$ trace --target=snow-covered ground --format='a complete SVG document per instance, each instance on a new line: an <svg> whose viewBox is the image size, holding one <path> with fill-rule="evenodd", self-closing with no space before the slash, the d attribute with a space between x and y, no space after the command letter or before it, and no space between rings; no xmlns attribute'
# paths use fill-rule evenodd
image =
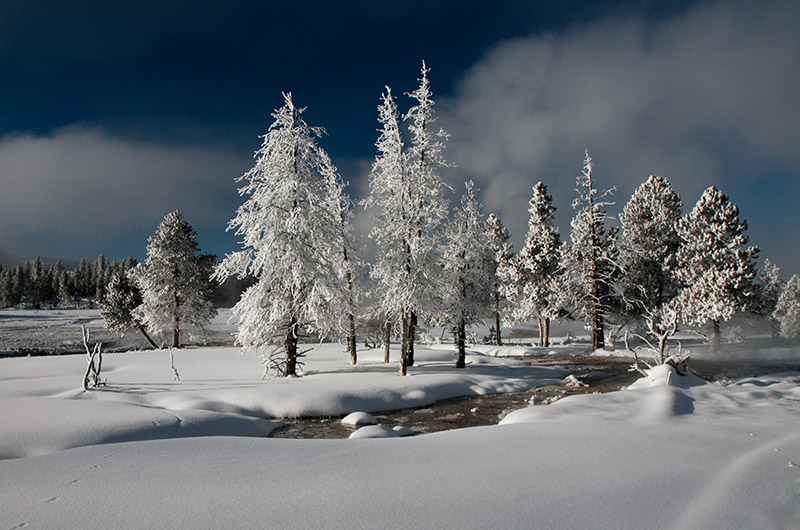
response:
<svg viewBox="0 0 800 530"><path fill-rule="evenodd" d="M81 356L0 359L0 477L4 486L0 502L0 528L207 528L211 527L402 528L800 528L800 373L774 374L722 385L660 369L625 390L608 394L574 396L509 414L500 425L397 438L385 429L368 426L364 434L384 438L328 440L287 440L266 437L280 423L268 417L376 411L425 404L444 397L515 390L564 379L565 371L519 365L513 361L473 352L464 371L453 370L454 351L447 346L420 347L409 377L398 377L395 364L383 365L381 350L361 351L359 366L351 367L341 346L326 344L308 354L304 378L262 380L259 360L234 348L191 348L174 352L182 381L173 381L166 351L141 351L104 356L103 374L108 386L85 393L79 389L86 360ZM800 354L800 347L783 344L781 355Z"/></svg>

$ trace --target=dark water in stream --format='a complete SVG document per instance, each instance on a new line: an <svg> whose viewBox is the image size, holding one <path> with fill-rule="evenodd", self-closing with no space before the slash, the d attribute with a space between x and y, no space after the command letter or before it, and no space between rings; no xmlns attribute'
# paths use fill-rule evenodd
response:
<svg viewBox="0 0 800 530"><path fill-rule="evenodd" d="M570 356L572 357L517 358L524 364L535 366L549 366L565 368L586 386L565 384L537 387L524 392L486 395L443 400L425 407L373 413L379 424L390 427L401 425L421 434L453 429L497 424L508 412L532 405L544 405L569 395L588 393L603 393L617 390L632 383L639 376L629 371L632 362L628 359ZM287 420L288 424L272 433L271 437L288 438L347 438L356 428L340 424L340 417L326 418L303 418Z"/></svg>

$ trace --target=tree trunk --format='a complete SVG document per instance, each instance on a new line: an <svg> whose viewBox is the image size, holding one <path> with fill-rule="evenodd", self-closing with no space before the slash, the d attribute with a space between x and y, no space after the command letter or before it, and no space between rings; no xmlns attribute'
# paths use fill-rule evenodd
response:
<svg viewBox="0 0 800 530"><path fill-rule="evenodd" d="M542 347L549 347L550 343L549 344L550 326L550 319L548 318L544 318L544 334Z"/></svg>
<svg viewBox="0 0 800 530"><path fill-rule="evenodd" d="M500 320L500 315L499 311L496 311L495 314L496 341L496 345L501 346L502 346L502 342L500 328L501 323Z"/></svg>
<svg viewBox="0 0 800 530"><path fill-rule="evenodd" d="M714 353L719 353L721 349L720 332L720 320L712 320L712 340L711 338L712 345L712 349Z"/></svg>
<svg viewBox="0 0 800 530"><path fill-rule="evenodd" d="M417 315L415 311L411 311L409 315L408 338L408 343L407 366L414 366L414 345L417 322Z"/></svg>
<svg viewBox="0 0 800 530"><path fill-rule="evenodd" d="M138 328L139 330L145 338L154 349L161 349L153 340L142 325L138 323Z"/></svg>
<svg viewBox="0 0 800 530"><path fill-rule="evenodd" d="M604 341L603 315L599 303L595 303L593 306L592 317L592 351L595 351L604 348L605 339Z"/></svg>
<svg viewBox="0 0 800 530"><path fill-rule="evenodd" d="M405 376L407 372L408 348L408 339L409 321L408 314L404 309L401 318L401 344L400 367L400 375Z"/></svg>
<svg viewBox="0 0 800 530"><path fill-rule="evenodd" d="M355 321L354 316L352 313L348 315L349 322L349 326L348 347L350 354L350 362L353 366L357 364L356 338L355 327Z"/></svg>
<svg viewBox="0 0 800 530"><path fill-rule="evenodd" d="M387 318L385 324L384 347L384 363L390 363L390 351L391 329L391 324L390 320L387 314Z"/></svg>
<svg viewBox="0 0 800 530"><path fill-rule="evenodd" d="M297 375L296 366L297 368L297 359L298 329L296 317L293 316L291 322L286 338L285 346L286 348L286 363L283 375L285 377Z"/></svg>
<svg viewBox="0 0 800 530"><path fill-rule="evenodd" d="M465 326L464 321L465 320L461 319L458 324L455 331L455 340L457 345L458 353L457 361L455 367L458 368L465 368Z"/></svg>
<svg viewBox="0 0 800 530"><path fill-rule="evenodd" d="M544 346L544 329L543 318L538 316L537 320L538 324L539 338L539 346L542 347Z"/></svg>

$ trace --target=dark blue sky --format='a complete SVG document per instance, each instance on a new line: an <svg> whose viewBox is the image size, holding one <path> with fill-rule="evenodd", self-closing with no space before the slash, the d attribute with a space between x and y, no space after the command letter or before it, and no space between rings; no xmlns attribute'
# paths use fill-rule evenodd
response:
<svg viewBox="0 0 800 530"><path fill-rule="evenodd" d="M484 191L484 204L506 220L518 247L524 235L529 187L542 179L556 195L562 232L568 229L572 188L586 146L593 153L602 185L618 185L619 210L635 186L653 172L671 179L690 209L704 187L714 184L730 194L750 223L752 240L789 271L799 272L797 199L800 158L790 153L800 129L796 110L784 108L797 99L799 41L784 21L799 20L791 2L686 2L376 1L328 2L78 1L49 2L13 1L0 3L0 183L0 252L71 257L144 257L145 240L165 214L178 207L198 231L202 250L219 254L235 249L236 239L223 230L240 202L234 180L252 165L252 154L271 121L270 112L282 103L281 91L291 91L310 124L325 127L330 135L321 140L357 196L362 194L377 135L376 106L384 85L392 85L402 111L409 106L402 94L415 88L422 58L428 62L442 125L452 133L448 157L457 167L446 175L460 193L463 180L473 178Z"/></svg>

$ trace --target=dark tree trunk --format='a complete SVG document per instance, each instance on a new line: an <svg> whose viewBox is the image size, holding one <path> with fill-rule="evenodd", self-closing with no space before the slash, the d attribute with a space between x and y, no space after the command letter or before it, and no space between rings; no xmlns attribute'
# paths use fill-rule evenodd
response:
<svg viewBox="0 0 800 530"><path fill-rule="evenodd" d="M713 352L717 353L721 351L720 328L720 320L712 320L712 346Z"/></svg>
<svg viewBox="0 0 800 530"><path fill-rule="evenodd" d="M602 311L598 304L595 304L593 309L592 320L592 351L603 349L605 341L604 336L603 318Z"/></svg>
<svg viewBox="0 0 800 530"><path fill-rule="evenodd" d="M496 313L495 311L495 323L496 333L495 331L496 337L496 345L501 346L502 346L503 343L502 343L500 327L501 324L500 319L500 314L498 310Z"/></svg>
<svg viewBox="0 0 800 530"><path fill-rule="evenodd" d="M161 348L157 345L146 331L144 327L140 324L139 323L138 328L139 330L151 346L155 349L159 349Z"/></svg>
<svg viewBox="0 0 800 530"><path fill-rule="evenodd" d="M357 364L356 336L355 329L355 320L353 314L348 314L349 324L348 347L350 355L350 363L353 365Z"/></svg>
<svg viewBox="0 0 800 530"><path fill-rule="evenodd" d="M409 316L408 337L408 347L407 362L407 366L414 366L414 345L417 322L417 315L415 311L411 311Z"/></svg>
<svg viewBox="0 0 800 530"><path fill-rule="evenodd" d="M542 346L545 347L549 347L550 343L549 344L550 326L550 319L548 318L544 318L544 331L543 342Z"/></svg>
<svg viewBox="0 0 800 530"><path fill-rule="evenodd" d="M391 323L389 318L387 314L387 318L385 324L384 347L384 363L390 363L390 352L391 330Z"/></svg>
<svg viewBox="0 0 800 530"><path fill-rule="evenodd" d="M457 361L455 367L458 368L465 368L465 325L462 318L457 326L455 332L455 339L457 347L458 353Z"/></svg>
<svg viewBox="0 0 800 530"><path fill-rule="evenodd" d="M296 317L292 317L291 325L287 334L285 346L286 348L286 363L283 376L297 376L298 328Z"/></svg>
<svg viewBox="0 0 800 530"><path fill-rule="evenodd" d="M175 348L179 348L179 336L180 332L176 322L176 326L173 330L173 338L172 347Z"/></svg>

